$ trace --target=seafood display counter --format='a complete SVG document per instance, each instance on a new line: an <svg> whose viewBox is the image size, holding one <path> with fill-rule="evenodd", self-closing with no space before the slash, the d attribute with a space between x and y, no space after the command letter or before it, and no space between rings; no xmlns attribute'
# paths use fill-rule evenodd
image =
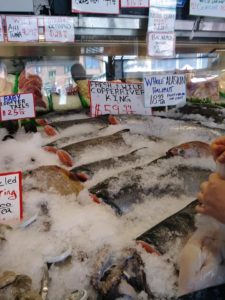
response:
<svg viewBox="0 0 225 300"><path fill-rule="evenodd" d="M10 208L0 206L0 300L20 300L131 299L135 300L158 299L215 299L224 293L225 274L224 261L224 227L214 219L196 214L196 196L200 185L216 168L210 149L210 143L216 138L225 134L224 110L225 84L223 51L213 51L209 53L178 53L175 58L160 60L144 56L145 43L139 39L136 48L134 40L128 39L118 44L131 28L126 27L123 36L114 30L115 40L110 42L92 41L81 28L77 45L38 44L16 45L12 43L4 44L0 50L0 96L9 101L10 113L18 115L23 109L23 102L14 95L33 94L36 117L0 122L0 174L22 173L21 191L22 221L9 225L4 224L5 214L10 214ZM90 115L91 102L88 81L109 81L127 84L142 83L143 74L150 71L154 74L182 74L186 77L187 103L181 107L153 108L151 115L120 114ZM0 181L0 197L7 197L9 204L19 198L17 192L7 187L17 179L12 177L11 181ZM178 40L178 48L185 47L185 40ZM85 23L80 15L76 21ZM176 26L181 26L182 21L177 20ZM198 49L210 49L200 45ZM86 42L81 41L86 36Z"/></svg>

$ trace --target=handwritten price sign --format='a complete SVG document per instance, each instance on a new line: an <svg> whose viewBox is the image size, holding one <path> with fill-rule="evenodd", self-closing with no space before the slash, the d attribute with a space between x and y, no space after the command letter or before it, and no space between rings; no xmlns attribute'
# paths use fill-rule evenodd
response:
<svg viewBox="0 0 225 300"><path fill-rule="evenodd" d="M15 16L6 16L7 33L7 37L8 41L13 42L29 42L38 41L39 37L38 32L38 27L37 18L35 17Z"/></svg>
<svg viewBox="0 0 225 300"><path fill-rule="evenodd" d="M150 115L152 114L151 109L146 109L144 106L144 92L142 83L116 83L108 82L90 81L91 107L91 113L93 117L106 114L131 114Z"/></svg>
<svg viewBox="0 0 225 300"><path fill-rule="evenodd" d="M184 75L155 75L153 76L145 76L144 79L145 102L145 107L155 107L175 105L179 103L186 103L186 81Z"/></svg>
<svg viewBox="0 0 225 300"><path fill-rule="evenodd" d="M224 18L225 16L225 0L191 0L190 3L190 14L192 15L205 16L220 17Z"/></svg>
<svg viewBox="0 0 225 300"><path fill-rule="evenodd" d="M0 174L0 223L10 224L19 222L22 218L22 176L21 172L14 172L12 173L8 173Z"/></svg>
<svg viewBox="0 0 225 300"><path fill-rule="evenodd" d="M72 0L72 12L79 13L88 13L107 14L119 14L119 0Z"/></svg>
<svg viewBox="0 0 225 300"><path fill-rule="evenodd" d="M44 20L45 36L45 40L48 42L74 42L75 36L74 23L74 19L69 17L45 17Z"/></svg>
<svg viewBox="0 0 225 300"><path fill-rule="evenodd" d="M121 0L121 7L124 8L140 8L149 7L149 0Z"/></svg>
<svg viewBox="0 0 225 300"><path fill-rule="evenodd" d="M174 32L165 33L161 32L149 32L148 37L148 55L154 57L173 57L175 54L175 44L176 36Z"/></svg>
<svg viewBox="0 0 225 300"><path fill-rule="evenodd" d="M0 15L0 42L4 42L4 33L2 23L2 18Z"/></svg>
<svg viewBox="0 0 225 300"><path fill-rule="evenodd" d="M176 10L175 9L165 8L151 7L149 10L148 33L149 31L156 32L165 32L174 31L175 25L176 14Z"/></svg>
<svg viewBox="0 0 225 300"><path fill-rule="evenodd" d="M2 121L15 120L27 118L34 118L35 116L34 102L33 98L33 94L29 93L27 94L21 94L9 95L1 96L0 99L0 120Z"/></svg>

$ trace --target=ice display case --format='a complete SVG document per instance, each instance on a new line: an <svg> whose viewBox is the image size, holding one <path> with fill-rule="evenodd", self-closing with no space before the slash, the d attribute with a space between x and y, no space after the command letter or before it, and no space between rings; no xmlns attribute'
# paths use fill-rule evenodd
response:
<svg viewBox="0 0 225 300"><path fill-rule="evenodd" d="M11 300L134 299L199 299L213 299L224 293L224 225L213 219L196 214L195 208L198 203L195 199L200 185L216 169L211 152L210 143L216 138L225 134L224 110L225 100L225 19L189 15L189 1L178 1L175 24L176 44L176 53L174 57L159 59L147 55L146 35L148 24L148 8L121 8L119 16L73 13L65 6L64 16L72 18L74 33L74 42L46 42L45 15L37 15L38 37L36 42L7 42L7 22L2 14L4 41L0 45L0 95L1 99L0 154L0 300ZM173 77L180 76L185 80L187 104L148 108L144 107L144 77L149 75ZM96 90L110 91L111 98L106 97L105 114L100 107L97 114L92 114L93 98L91 81ZM35 116L24 117L27 94L32 94ZM38 12L60 15L55 0L52 5ZM135 98L143 104L144 113L138 114L130 104ZM113 104L106 103L119 94L123 96ZM130 99L125 98L129 91Z"/></svg>

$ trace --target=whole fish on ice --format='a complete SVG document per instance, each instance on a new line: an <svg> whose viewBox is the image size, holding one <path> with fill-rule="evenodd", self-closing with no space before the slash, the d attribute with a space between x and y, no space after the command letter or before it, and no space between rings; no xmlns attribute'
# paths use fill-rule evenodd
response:
<svg viewBox="0 0 225 300"><path fill-rule="evenodd" d="M46 123L42 122L42 123L44 127L44 131L45 131L47 135L52 136L57 135L59 132L75 125L91 125L91 126L96 128L97 129L102 129L106 127L112 123L111 119L108 115L104 115L99 117L93 118L86 118L78 119L66 120L50 122L50 124L47 120Z"/></svg>
<svg viewBox="0 0 225 300"><path fill-rule="evenodd" d="M193 201L188 205L181 210L174 214L148 230L135 239L136 241L142 245L148 252L156 253L160 255L166 254L178 239L181 248L184 245L196 228L195 225L195 217L196 213L195 208L197 204L197 201Z"/></svg>
<svg viewBox="0 0 225 300"><path fill-rule="evenodd" d="M82 165L74 168L70 170L71 172L75 173L78 178L82 181L86 181L92 178L94 174L98 172L102 169L112 169L114 170L120 168L124 163L128 163L128 162L132 163L132 165L128 165L131 167L136 161L141 159L141 154L142 156L144 148L139 148L141 149L134 150L127 154L122 155L113 157L111 158L101 160L87 164Z"/></svg>
<svg viewBox="0 0 225 300"><path fill-rule="evenodd" d="M120 173L113 177L108 178L89 189L90 193L110 205L120 214L126 213L132 209L132 205L140 203L148 196L161 197L168 194L177 197L184 194L193 197L197 194L201 182L207 179L211 171L211 170L198 167L193 167L189 166L187 160L185 165L184 163L177 164L177 160L173 158L163 158L148 164L143 167L138 167Z"/></svg>
<svg viewBox="0 0 225 300"><path fill-rule="evenodd" d="M83 188L83 186L78 179L74 174L64 169L57 166L49 166L45 165L47 166L42 166L32 170L24 172L23 175L24 185L23 183L24 190L31 190L36 189L43 192L50 191L56 192L62 195L68 195L73 194L78 195Z"/></svg>
<svg viewBox="0 0 225 300"><path fill-rule="evenodd" d="M93 273L91 277L91 282L93 286L97 291L99 295L98 299L105 300L126 299L135 300L139 299L138 297L140 294L145 295L145 299L149 299L150 294L145 275L143 262L140 256L136 250L131 248L123 250L121 254L117 258L116 254L111 251L109 247L106 246L99 251L94 264L93 269Z"/></svg>

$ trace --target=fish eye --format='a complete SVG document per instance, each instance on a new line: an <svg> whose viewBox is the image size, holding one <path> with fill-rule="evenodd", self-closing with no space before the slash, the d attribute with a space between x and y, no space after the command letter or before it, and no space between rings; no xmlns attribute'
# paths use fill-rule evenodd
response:
<svg viewBox="0 0 225 300"><path fill-rule="evenodd" d="M184 149L180 149L179 151L179 155L184 156L185 154L185 150Z"/></svg>

